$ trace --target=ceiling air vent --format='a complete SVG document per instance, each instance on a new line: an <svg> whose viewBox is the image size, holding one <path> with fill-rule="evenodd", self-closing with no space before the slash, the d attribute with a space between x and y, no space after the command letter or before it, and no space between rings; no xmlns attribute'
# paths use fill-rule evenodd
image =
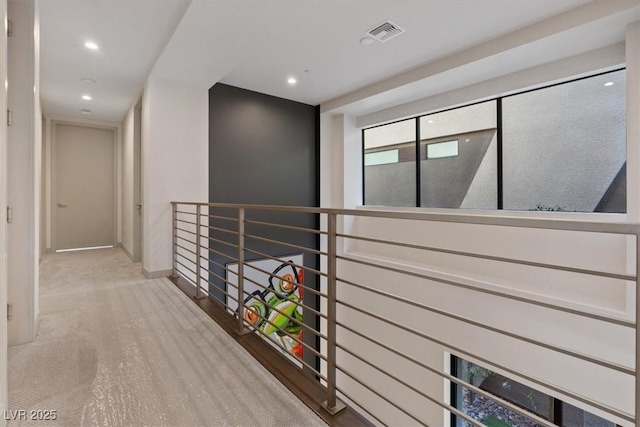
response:
<svg viewBox="0 0 640 427"><path fill-rule="evenodd" d="M405 30L396 25L389 21L387 21L369 31L368 34L374 38L382 42L385 42L403 33Z"/></svg>

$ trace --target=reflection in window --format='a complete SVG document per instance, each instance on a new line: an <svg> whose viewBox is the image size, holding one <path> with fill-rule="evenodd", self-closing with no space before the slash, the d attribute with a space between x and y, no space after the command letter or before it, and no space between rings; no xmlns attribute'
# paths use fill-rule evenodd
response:
<svg viewBox="0 0 640 427"><path fill-rule="evenodd" d="M366 205L397 206L416 206L416 158L415 137L416 133L415 120L409 120L364 130L364 172L365 190L364 199Z"/></svg>
<svg viewBox="0 0 640 427"><path fill-rule="evenodd" d="M458 156L458 140L449 141L429 144L427 146L427 159L434 159L450 157L454 157Z"/></svg>
<svg viewBox="0 0 640 427"><path fill-rule="evenodd" d="M398 162L398 149L391 150L375 151L366 153L364 158L365 162L365 166L371 166L387 164L396 163Z"/></svg>
<svg viewBox="0 0 640 427"><path fill-rule="evenodd" d="M419 206L437 208L460 208L497 209L497 104L495 100L431 115L420 117L420 190L421 198Z"/></svg>

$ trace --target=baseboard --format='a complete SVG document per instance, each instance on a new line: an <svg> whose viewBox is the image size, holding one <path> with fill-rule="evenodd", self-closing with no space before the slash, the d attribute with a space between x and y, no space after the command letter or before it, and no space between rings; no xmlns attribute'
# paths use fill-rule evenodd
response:
<svg viewBox="0 0 640 427"><path fill-rule="evenodd" d="M150 272L143 268L142 271L144 276L148 279L154 279L168 277L172 275L173 271L173 269L152 271Z"/></svg>
<svg viewBox="0 0 640 427"><path fill-rule="evenodd" d="M121 248L127 255L130 259L132 262L136 262L132 253L120 242L118 242L117 247Z"/></svg>
<svg viewBox="0 0 640 427"><path fill-rule="evenodd" d="M37 336L37 332L39 327L41 318L40 314L40 310L39 307L35 317L34 328L34 340L35 340Z"/></svg>

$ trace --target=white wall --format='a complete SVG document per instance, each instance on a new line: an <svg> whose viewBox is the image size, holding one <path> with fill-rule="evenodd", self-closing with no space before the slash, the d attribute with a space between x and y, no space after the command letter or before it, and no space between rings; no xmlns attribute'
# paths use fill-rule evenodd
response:
<svg viewBox="0 0 640 427"><path fill-rule="evenodd" d="M419 309L385 299L338 282L338 299L414 328L447 344L448 348L391 327L338 304L338 320L439 370L447 369L447 354L451 346L467 353L457 353L472 361L475 357L494 362L522 375L532 377L628 413L634 412L634 382L632 377L493 332L487 331ZM340 260L338 267L338 277L416 301L499 329L633 368L635 364L635 332L630 329L488 294ZM597 279L566 273L399 248L387 247L372 243L340 242L340 249L350 258L461 282L470 287L498 291L531 300L629 320L635 320L635 291L632 283L606 278ZM360 219L342 222L346 232L362 236L465 251L621 273L634 272L635 249L624 237L444 223L411 223L401 220ZM362 197L360 124L377 117L393 120L388 111L378 115L374 113L357 120L353 116L321 114L321 157L321 201L323 207L357 208ZM337 340L366 357L377 366L443 402L449 398L444 380L339 327ZM441 408L342 351L338 351L338 363L431 426L449 423ZM342 374L338 375L338 384L389 425L410 425L416 422ZM638 118L638 72L627 72L627 98L633 107L627 118L629 169L637 172L638 127L629 123ZM522 213L487 211L464 211L472 215L540 217L614 222L627 220L627 215L585 214ZM546 389L496 367L488 367L622 425L631 424L569 399L566 395ZM472 102L474 94L487 93L497 82L478 85L464 97L464 91L455 91L450 99L457 103ZM636 197L632 195L640 180L637 173L628 172L629 213L638 211ZM443 109L446 94L419 103ZM522 72L521 87L528 86L530 73ZM616 65L618 56L613 55L603 68ZM638 44L638 30L629 32L635 39L633 46ZM586 61L583 71L587 71L595 63ZM518 80L510 76L508 85L515 86ZM456 215L457 211L435 210ZM398 106L397 113L408 111Z"/></svg>
<svg viewBox="0 0 640 427"><path fill-rule="evenodd" d="M134 147L135 103L127 112L121 126L122 131L121 148L121 236L120 242L127 253L132 257L134 252L133 220L134 196Z"/></svg>
<svg viewBox="0 0 640 427"><path fill-rule="evenodd" d="M7 227L5 209L7 202L7 129L6 122L7 100L7 91L5 83L7 79L7 42L6 27L0 33L0 207L1 211L0 216L0 413L8 408L7 351L7 315L6 311L7 303L7 257L8 253L7 242ZM3 0L0 3L0 21L6 25L7 15L7 2ZM6 425L6 421L1 417L0 425Z"/></svg>
<svg viewBox="0 0 640 427"><path fill-rule="evenodd" d="M8 301L13 307L13 316L8 325L8 339L10 345L22 344L33 340L36 332L38 311L39 235L39 222L41 143L41 112L39 102L39 36L37 8L37 1L9 1L8 6L9 19L13 22L13 35L8 42L8 74L9 86L8 93L9 107L13 112L13 124L8 131L8 203L13 209L13 222L8 225L8 266Z"/></svg>
<svg viewBox="0 0 640 427"><path fill-rule="evenodd" d="M172 244L171 201L197 201L206 202L208 198L208 91L180 86L152 75L147 80L144 91L142 113L142 185L144 189L143 200L143 271L147 277L164 276L169 275L172 268Z"/></svg>

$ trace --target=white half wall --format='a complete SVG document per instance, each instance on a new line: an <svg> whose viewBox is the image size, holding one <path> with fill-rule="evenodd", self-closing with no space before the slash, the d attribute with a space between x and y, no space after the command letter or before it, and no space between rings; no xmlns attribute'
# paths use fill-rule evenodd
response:
<svg viewBox="0 0 640 427"><path fill-rule="evenodd" d="M144 90L142 112L142 174L143 200L143 271L147 277L169 274L172 267L172 226L171 201L191 201L208 202L208 91L178 85L151 75L147 80Z"/></svg>

